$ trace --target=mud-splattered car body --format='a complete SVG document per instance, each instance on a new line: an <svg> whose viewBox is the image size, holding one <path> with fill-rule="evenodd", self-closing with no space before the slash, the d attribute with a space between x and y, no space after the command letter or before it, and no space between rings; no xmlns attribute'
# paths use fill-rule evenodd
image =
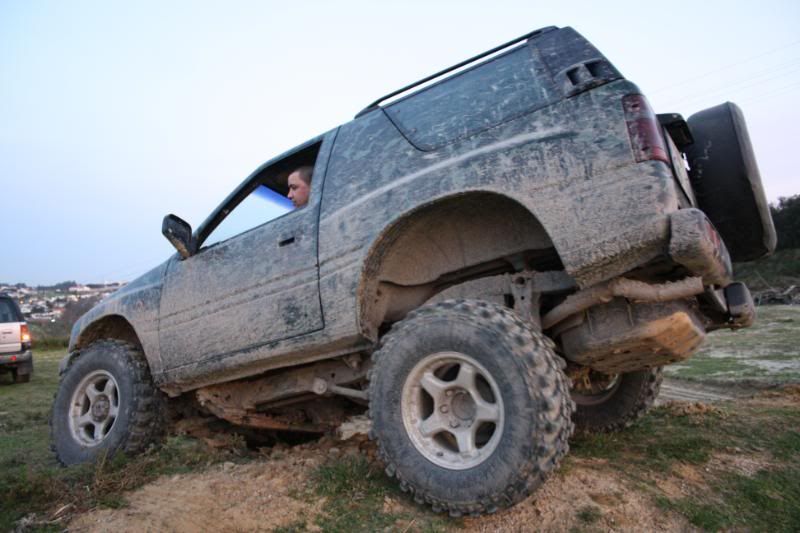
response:
<svg viewBox="0 0 800 533"><path fill-rule="evenodd" d="M100 339L114 339L143 352L155 385L172 396L190 393L213 413L237 423L263 428L321 430L332 396L364 405L372 354L387 331L423 304L454 297L477 298L514 311L532 331L548 336L541 350L555 349L566 362L575 400L590 397L587 405L601 405L629 381L644 392L622 419L604 422L604 428L621 426L653 400L662 365L691 356L710 329L745 327L753 321L753 307L746 286L732 282L731 260L750 260L772 252L776 238L740 110L727 103L684 120L677 114L655 115L636 85L623 77L601 53L571 28L549 28L534 32L479 57L465 71L443 72L436 83L406 88L405 95L386 104L375 102L351 121L265 163L249 177L194 231L172 214L165 219L164 232L179 253L96 306L75 324L64 368ZM285 195L287 175L304 164L314 166L309 204L215 243L210 238L231 213L263 187ZM505 328L516 320L499 311L498 327ZM460 318L478 310L467 305Z"/></svg>
<svg viewBox="0 0 800 533"><path fill-rule="evenodd" d="M317 148L311 205L269 223L274 242L263 243L259 228L183 260L178 254L95 308L75 325L69 350L73 351L112 330L140 341L157 383L171 392L367 349L376 341L381 324L405 313L404 299L419 303L445 287L496 270L562 270L582 289L663 259L667 261L675 213L697 205L681 155L670 135L665 136L669 160L637 160L623 97L642 93L580 36L568 28L545 30L505 54L386 106L370 108L355 120L263 165L241 186L242 191L276 165L311 145ZM724 286L732 281L722 242L712 257L672 262L704 277L705 285ZM216 295L213 286L255 268L248 254L236 252L257 246L271 246L271 257L253 279L231 280ZM222 252L231 255L231 263L189 281L199 263ZM282 233L292 234L304 251L285 255L276 245ZM251 290L248 301L240 304L234 294ZM214 215L197 231L199 244ZM223 331L242 339L232 347ZM493 263L505 258L508 266Z"/></svg>

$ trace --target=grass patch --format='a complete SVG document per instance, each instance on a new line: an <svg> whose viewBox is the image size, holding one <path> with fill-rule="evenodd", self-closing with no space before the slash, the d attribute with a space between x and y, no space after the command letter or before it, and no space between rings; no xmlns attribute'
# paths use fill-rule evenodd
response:
<svg viewBox="0 0 800 533"><path fill-rule="evenodd" d="M307 526L307 521L303 520L299 520L295 522L286 526L281 526L274 529L272 533L299 533L303 532L308 531Z"/></svg>
<svg viewBox="0 0 800 533"><path fill-rule="evenodd" d="M705 530L794 531L800 520L800 411L792 402L766 407L759 403L730 403L717 408L700 409L696 412L671 406L656 408L636 426L616 434L579 436L573 441L572 450L576 457L607 459L609 468L649 491L660 508L680 513L695 526ZM677 465L695 465L707 486L686 497L671 499L662 493L652 482L652 474L673 475ZM751 476L708 462L715 455L728 456L737 454L746 457L765 457L765 466ZM587 524L588 514L577 518Z"/></svg>
<svg viewBox="0 0 800 533"><path fill-rule="evenodd" d="M347 456L325 464L317 468L312 477L312 489L315 494L326 498L322 514L316 517L315 524L325 532L371 532L396 527L402 530L413 525L415 531L444 531L458 522L445 519L412 503L377 466L369 463L361 456L351 457ZM395 506L385 504L395 502Z"/></svg>
<svg viewBox="0 0 800 533"><path fill-rule="evenodd" d="M572 441L571 448L575 456L585 458L601 458L620 462L620 466L634 466L666 472L676 462L699 464L708 460L715 445L715 439L711 433L725 414L714 411L695 416L685 416L675 415L669 408L661 407L655 409L637 424L624 432L603 434L579 435Z"/></svg>
<svg viewBox="0 0 800 533"><path fill-rule="evenodd" d="M313 478L317 495L328 497L322 515L317 518L317 524L325 531L373 531L385 528L393 524L400 516L383 512L384 498L395 490L389 485L384 475L376 469L372 469L363 458L348 457L317 468Z"/></svg>
<svg viewBox="0 0 800 533"><path fill-rule="evenodd" d="M717 501L709 502L692 497L668 502L667 507L685 515L693 525L708 531L743 529L750 531L777 532L794 532L800 522L800 469L797 464L783 468L761 470L752 477L728 473L715 480L712 485Z"/></svg>
<svg viewBox="0 0 800 533"><path fill-rule="evenodd" d="M70 333L70 326L60 321L55 323L47 322L30 322L28 323L33 340L33 347L34 351L62 350L66 350L69 341Z"/></svg>
<svg viewBox="0 0 800 533"><path fill-rule="evenodd" d="M762 374L756 366L750 365L732 357L705 357L698 355L690 361L691 363L684 364L674 370L674 376L689 380L706 379L711 376L715 377L748 375L751 377Z"/></svg>
<svg viewBox="0 0 800 533"><path fill-rule="evenodd" d="M33 513L37 515L37 525L46 525L53 510L69 505L72 513L99 507L120 508L126 505L123 493L137 488L161 476L187 472L230 458L226 455L210 450L204 445L195 440L182 437L174 437L167 440L161 448L149 451L134 458L118 455L110 460L65 468L56 466L53 460L45 462L28 462L11 466L5 460L3 464L4 475L0 481L0 530L14 530L13 524L22 517Z"/></svg>
<svg viewBox="0 0 800 533"><path fill-rule="evenodd" d="M578 520L586 524L592 524L598 521L602 516L602 512L597 506L588 505L581 508L577 510L576 516Z"/></svg>

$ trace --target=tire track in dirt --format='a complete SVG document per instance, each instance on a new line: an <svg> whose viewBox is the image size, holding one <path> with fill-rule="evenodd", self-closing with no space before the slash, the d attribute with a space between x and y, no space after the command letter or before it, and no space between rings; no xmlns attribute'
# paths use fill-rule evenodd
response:
<svg viewBox="0 0 800 533"><path fill-rule="evenodd" d="M656 400L656 405L662 405L670 401L675 401L709 403L732 400L739 397L750 396L754 393L749 388L736 390L735 388L714 386L706 384L691 383L686 381L664 378L659 395Z"/></svg>

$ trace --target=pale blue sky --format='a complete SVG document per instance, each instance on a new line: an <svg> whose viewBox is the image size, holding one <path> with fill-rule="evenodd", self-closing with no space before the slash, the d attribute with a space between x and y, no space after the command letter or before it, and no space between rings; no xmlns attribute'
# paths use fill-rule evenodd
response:
<svg viewBox="0 0 800 533"><path fill-rule="evenodd" d="M800 119L800 3L791 1L739 2L536 2L330 2L160 1L114 2L0 0L0 281L48 284L68 279L89 282L129 280L167 258L174 251L159 232L163 215L174 212L195 226L260 163L347 120L378 96L531 30L548 25L573 26L597 46L625 76L640 85L657 111L689 114L730 99L744 109L769 200L800 193L795 163Z"/></svg>

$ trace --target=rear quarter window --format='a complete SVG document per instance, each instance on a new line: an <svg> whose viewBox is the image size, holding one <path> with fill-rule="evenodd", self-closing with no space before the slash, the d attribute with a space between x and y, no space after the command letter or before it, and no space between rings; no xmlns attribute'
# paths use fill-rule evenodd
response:
<svg viewBox="0 0 800 533"><path fill-rule="evenodd" d="M552 94L550 78L540 61L536 58L531 45L521 45L474 67L414 93L384 108L389 117L408 140L421 150L432 150L520 116L551 102Z"/></svg>

